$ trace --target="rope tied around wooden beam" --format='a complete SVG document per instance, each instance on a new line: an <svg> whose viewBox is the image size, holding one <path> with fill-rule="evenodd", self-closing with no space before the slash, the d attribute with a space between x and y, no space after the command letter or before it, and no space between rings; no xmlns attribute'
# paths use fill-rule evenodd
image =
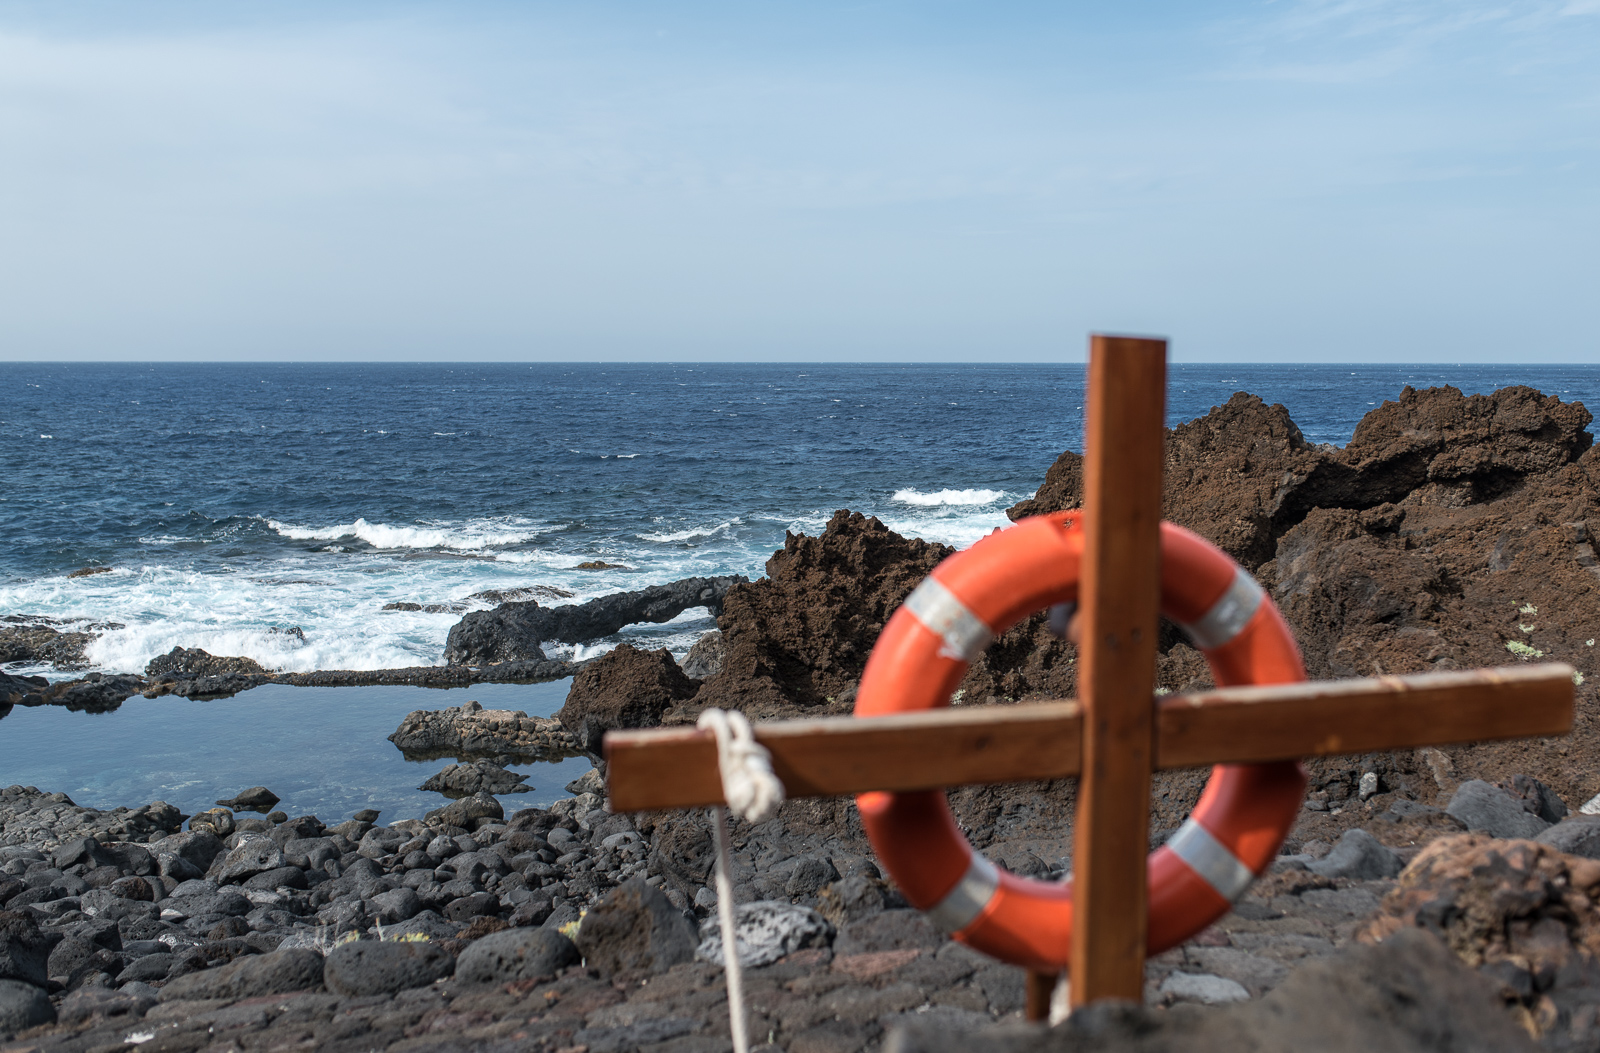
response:
<svg viewBox="0 0 1600 1053"><path fill-rule="evenodd" d="M755 742L751 726L743 713L711 708L700 713L696 727L710 730L716 739L719 770L728 809L719 806L711 807L716 853L715 878L723 960L727 990L732 1040L735 1053L749 1053L748 1026L742 987L742 965L739 954L730 859L731 851L727 814L729 808L749 823L761 823L774 816L784 800L784 787L773 771L769 750Z"/></svg>

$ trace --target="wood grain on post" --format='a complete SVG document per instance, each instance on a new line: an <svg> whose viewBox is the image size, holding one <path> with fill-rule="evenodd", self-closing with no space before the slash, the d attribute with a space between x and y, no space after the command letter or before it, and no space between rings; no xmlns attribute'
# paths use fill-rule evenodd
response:
<svg viewBox="0 0 1600 1053"><path fill-rule="evenodd" d="M1159 532L1163 465L1166 341L1097 335L1091 338L1084 464L1085 549L1080 589L1079 690L1084 711L1083 752L1075 827L1074 904L1070 976L1072 1005L1082 1005L1103 998L1142 1000L1147 919L1146 876L1148 809L1154 745L1154 678L1159 601Z"/></svg>
<svg viewBox="0 0 1600 1053"><path fill-rule="evenodd" d="M1156 706L1154 766L1157 770L1566 734L1573 723L1573 668L1560 662L1479 670L1276 685L1252 685L1164 696ZM788 798L850 795L874 789L900 791L1065 778L1080 774L1081 710L1075 702L963 707L867 718L837 717L756 724L754 737L769 750ZM701 807L724 803L712 734L690 727L609 732L606 736L609 806L615 811Z"/></svg>

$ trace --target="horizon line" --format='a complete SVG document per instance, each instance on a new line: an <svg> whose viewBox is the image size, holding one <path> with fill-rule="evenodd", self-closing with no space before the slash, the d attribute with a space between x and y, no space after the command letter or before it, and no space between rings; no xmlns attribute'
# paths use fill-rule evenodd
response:
<svg viewBox="0 0 1600 1053"><path fill-rule="evenodd" d="M496 366L649 366L743 367L758 366L784 367L943 366L1086 366L1087 360L1040 361L1036 360L903 360L899 359L838 361L686 360L631 359L623 360L530 360L352 359L319 360L309 359L258 359L246 360L202 359L84 359L64 360L0 360L0 366L70 366L107 365L142 366L169 365L246 366L372 366L427 365L461 367ZM1168 361L1169 366L1237 366L1280 368L1380 366L1386 368L1418 368L1461 367L1503 368L1558 367L1600 369L1600 362L1431 362L1427 361L1391 362L1377 360L1284 362L1251 360Z"/></svg>

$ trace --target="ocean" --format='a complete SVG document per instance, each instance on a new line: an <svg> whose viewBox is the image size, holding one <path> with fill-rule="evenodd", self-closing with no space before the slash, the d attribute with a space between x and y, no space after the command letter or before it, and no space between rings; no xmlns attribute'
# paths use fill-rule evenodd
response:
<svg viewBox="0 0 1600 1053"><path fill-rule="evenodd" d="M462 612L494 605L476 594L537 586L569 593L573 602L695 575L759 574L787 531L817 533L840 507L875 515L898 532L961 546L1006 523L1004 508L1032 494L1057 454L1082 442L1083 369L1080 365L66 364L0 363L0 616L45 616L71 623L117 623L89 648L96 670L135 671L176 645L253 658L271 669L298 671L440 664L445 637ZM0 723L0 783L44 779L97 805L134 804L164 793L187 810L215 787L238 781L239 760L220 739L206 764L147 778L135 758L118 767L105 756L67 768L40 753L65 734L127 744L184 734L200 712L231 726L305 720L294 707L348 705L366 711L381 743L407 708L436 708L481 695L484 704L551 712L564 690L550 684L537 692L452 691L270 688L289 701L269 705L265 688L229 701L161 707L137 698L107 716L18 710ZM1600 406L1600 366L1175 365L1169 377L1168 422L1196 418L1241 389L1286 405L1309 442L1346 443L1362 414L1409 386L1454 385L1471 394L1522 383L1568 400ZM552 657L589 657L624 641L681 654L714 622L700 609L663 625L634 626L609 639L547 648ZM392 796L431 772L356 766L346 797L317 797L321 808L365 807L379 790ZM318 781L302 747L269 733L253 758L303 768L307 788ZM522 803L548 802L564 781L545 771ZM395 602L454 606L443 612L384 610ZM418 814L428 797L412 795L403 810ZM85 566L112 568L89 577L66 576ZM81 676L19 665L10 672Z"/></svg>
<svg viewBox="0 0 1600 1053"><path fill-rule="evenodd" d="M90 647L95 669L133 672L176 645L253 658L274 670L365 669L440 663L446 634L461 614L383 610L391 602L487 607L474 593L539 586L571 592L573 602L695 575L759 574L787 531L816 533L839 507L876 515L895 531L961 546L1006 523L1003 508L1031 494L1058 453L1081 444L1083 368L1028 365L382 365L0 364L0 614L123 624ZM1343 444L1365 411L1410 385L1454 384L1470 394L1517 383L1600 406L1600 367L1224 366L1174 366L1167 405L1171 423L1196 417L1240 389L1286 405L1309 441ZM553 656L590 656L623 640L682 653L712 622L690 611L673 624L628 628L616 639L550 649ZM113 568L88 578L65 577L85 565ZM617 569L579 570L584 562L612 563Z"/></svg>

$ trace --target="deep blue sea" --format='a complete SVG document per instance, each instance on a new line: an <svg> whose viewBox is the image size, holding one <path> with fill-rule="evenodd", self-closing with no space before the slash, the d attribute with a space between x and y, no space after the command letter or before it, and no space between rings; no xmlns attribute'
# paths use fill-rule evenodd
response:
<svg viewBox="0 0 1600 1053"><path fill-rule="evenodd" d="M1033 492L1059 452L1081 446L1083 370L1079 365L710 365L0 364L0 614L123 624L91 647L98 669L131 672L177 644L253 658L277 670L354 669L437 663L456 613L383 611L388 602L452 603L486 590L546 585L573 593L573 601L684 577L735 572L757 577L787 531L816 533L839 507L875 514L899 532L964 546L1006 521L1002 509ZM1286 405L1309 441L1343 444L1365 412L1410 386L1453 385L1471 394L1524 383L1565 399L1600 405L1600 366L1172 366L1168 397L1169 422L1194 418L1241 389ZM623 639L681 653L713 622L693 610L669 625L630 628L613 640L549 649L552 655L594 655ZM25 768L20 735L48 718L19 711L0 723L0 785ZM100 786L108 804L132 802L144 785L63 773L54 788ZM212 716L258 714L266 696L253 691L232 702L191 704ZM133 718L56 714L47 719L107 736ZM112 572L69 580L67 572L91 564ZM577 565L597 559L626 569L585 572ZM459 704L458 692L425 692L440 705ZM387 735L395 702L376 721ZM305 639L272 630L298 626Z"/></svg>

